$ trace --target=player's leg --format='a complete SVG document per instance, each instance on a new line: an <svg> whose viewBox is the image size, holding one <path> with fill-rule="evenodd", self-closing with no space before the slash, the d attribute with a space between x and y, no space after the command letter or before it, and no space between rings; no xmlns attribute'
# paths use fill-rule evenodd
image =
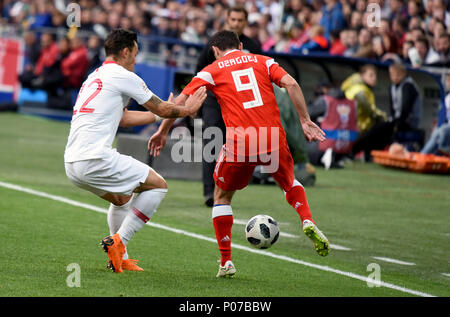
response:
<svg viewBox="0 0 450 317"><path fill-rule="evenodd" d="M110 231L110 236L116 234L128 214L132 212L133 198L132 196L115 195L108 193L110 194L105 194L103 198L111 202L108 210L107 217L107 221ZM132 259L129 258L127 249L125 246L125 252L122 258L122 269L130 271L142 271L144 270L137 265L138 260ZM112 262L109 260L107 267L109 269L113 268ZM124 201L131 197L127 202Z"/></svg>
<svg viewBox="0 0 450 317"><path fill-rule="evenodd" d="M154 213L167 192L167 185L164 179L157 173L147 165L140 162L128 156L119 155L121 156L112 162L111 169L107 174L111 174L114 182L104 189L110 189L121 194L106 193L100 197L111 202L108 218L110 229L114 234L105 238L102 243L106 252L111 262L111 266L115 272L121 272L122 268L128 270L141 270L132 259L126 259L126 246L134 234L141 229ZM99 182L106 182L103 178Z"/></svg>
<svg viewBox="0 0 450 317"><path fill-rule="evenodd" d="M109 262L108 263L107 268L111 269L115 272L122 272L124 261L129 261L126 247L122 242L117 232L124 220L131 211L132 195L124 195L107 193L99 197L110 202L110 204L107 215L107 221L110 231L110 235L104 238L101 243L105 252L108 253Z"/></svg>
<svg viewBox="0 0 450 317"><path fill-rule="evenodd" d="M231 249L231 234L233 222L233 212L231 206L231 201L235 191L226 191L217 186L216 185L214 192L214 205L212 209L212 219L219 250L221 256L220 261L219 270L216 276L219 277L232 277L237 272L232 262Z"/></svg>
<svg viewBox="0 0 450 317"><path fill-rule="evenodd" d="M286 145L281 145L279 151L273 152L271 158L273 167L273 161L276 161L277 168L275 172L271 174L278 185L284 191L286 200L296 211L299 215L302 222L306 220L313 221L303 185L295 179L293 160L291 155Z"/></svg>
<svg viewBox="0 0 450 317"><path fill-rule="evenodd" d="M214 192L214 205L212 209L212 219L220 254L221 254L221 266L225 265L226 261L231 260L231 233L233 222L233 213L231 205L231 201L235 191L226 191L217 186L216 185Z"/></svg>
<svg viewBox="0 0 450 317"><path fill-rule="evenodd" d="M156 211L159 205L167 193L167 184L161 176L152 169L150 169L147 177L144 183L143 183L135 189L135 197L132 199L131 210L126 216L117 232L125 246L129 241L134 235L138 231L147 223Z"/></svg>
<svg viewBox="0 0 450 317"><path fill-rule="evenodd" d="M214 144L219 146L214 146L213 149L222 147L225 141L226 129L222 117L220 108L214 95L210 92L207 92L207 97L202 107L203 131L211 127L219 128L222 132L222 139L218 135L214 140L204 139L202 144L203 148L210 142L214 142ZM215 183L213 177L214 170L216 162L215 160L211 162L207 160L202 155L202 170L203 192L205 205L209 207L213 206L214 193ZM218 153L210 153L217 157Z"/></svg>
<svg viewBox="0 0 450 317"><path fill-rule="evenodd" d="M107 158L81 161L65 164L67 175L72 182L79 187L89 191L106 200L111 203L108 213L108 221L111 235L103 239L102 244L104 249L113 265L112 268L118 272L122 272L122 260L127 258L125 245L129 236L129 230L127 231L128 235L124 235L122 240L118 232L126 224L126 229L133 224L133 219L137 217L133 211L135 206L144 205L146 200L151 199L156 196L154 204L150 207L156 208L167 190L167 185L162 177L155 172L147 165L136 160L132 157L116 153ZM144 195L139 194L139 199L132 199L134 191L138 192L147 191L152 193ZM138 269L134 260L130 262L133 270ZM140 214L153 213L154 211L147 212L144 207Z"/></svg>
<svg viewBox="0 0 450 317"><path fill-rule="evenodd" d="M232 261L231 248L231 234L233 222L233 213L231 205L232 198L236 190L239 190L247 186L256 165L248 165L244 163L231 162L227 162L225 145L218 157L213 177L216 183L214 194L214 205L212 209L212 219L221 258L220 260L219 271L216 276L219 277L229 277L234 276L236 270Z"/></svg>
<svg viewBox="0 0 450 317"><path fill-rule="evenodd" d="M106 200L110 201L110 205L108 209L107 216L107 221L110 231L111 236L115 234L119 229L127 215L132 211L132 207L133 197L126 202L125 202L130 196L118 196L116 197L112 198ZM128 253L126 249L123 260L128 260ZM106 198L109 196L112 196L112 194L105 194Z"/></svg>
<svg viewBox="0 0 450 317"><path fill-rule="evenodd" d="M329 252L329 244L328 240L318 228L312 218L304 187L301 183L294 178L294 170L292 157L287 146L281 146L278 157L278 170L271 174L277 183L283 190L287 201L296 211L300 216L304 233L311 239L314 244L315 249L318 254L325 257Z"/></svg>

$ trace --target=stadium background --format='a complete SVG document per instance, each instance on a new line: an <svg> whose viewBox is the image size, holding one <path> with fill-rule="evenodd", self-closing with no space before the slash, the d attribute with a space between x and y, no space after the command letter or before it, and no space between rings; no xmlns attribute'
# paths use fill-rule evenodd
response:
<svg viewBox="0 0 450 317"><path fill-rule="evenodd" d="M226 15L226 8L231 5L244 5L249 12L249 24L244 33L260 42L265 54L274 56L302 85L308 103L313 100L316 87L325 81L337 86L363 64L372 63L377 66L379 79L374 91L377 98L377 106L383 110L388 110L388 91L389 81L387 67L392 61L401 61L410 67L410 72L421 88L424 99L424 115L421 125L427 136L435 125L444 121L444 96L448 89L445 75L449 73L450 48L440 52L438 43L439 37L449 32L450 17L448 0L417 1L413 0L378 1L350 0L337 1L305 0L275 1L107 1L84 0L79 2L79 28L69 28L71 15L74 11L65 0L11 1L5 0L1 7L2 63L4 70L1 75L0 101L10 101L14 99L24 106L21 110L39 112L68 119L70 115L55 111L47 111L49 107L70 110L79 87L80 80L55 87L63 98L39 110L26 108L48 101L46 94L27 90L21 90L16 76L28 67L35 67L39 52L39 40L42 33L52 33L58 46L64 37L81 38L86 50L78 50L79 67L85 67L84 76L99 65L104 57L102 41L112 28L121 27L134 30L139 34L140 51L136 71L160 97L167 98L171 91L179 91L184 81L189 79L194 72L199 52L211 34L223 27ZM421 37L426 37L430 47L426 58L418 64L410 59L407 48ZM370 25L374 12L380 14L379 26ZM70 50L75 51L73 42L69 51L59 52L62 60L70 57ZM64 78L69 78L75 70L68 68L65 72ZM372 3L380 6L378 12L368 9ZM82 66L85 57L89 60L87 66Z"/></svg>
<svg viewBox="0 0 450 317"><path fill-rule="evenodd" d="M136 72L145 79L150 88L162 98L167 98L171 90L177 93L193 74L199 53L209 35L220 29L224 22L227 5L244 4L249 11L250 26L244 31L250 36L255 37L255 30L266 54L274 56L299 82L304 89L307 102L313 101L315 88L326 80L337 86L362 65L368 63L376 65L378 72L378 83L374 90L378 107L387 111L389 79L387 69L390 62L398 59L404 62L421 88L424 99L424 116L421 125L428 136L435 125L439 125L445 118L444 97L448 89L445 75L450 73L447 60L412 65L403 48L408 41L414 43L414 37L419 37L422 31L434 52L429 55L439 54L435 39L443 33L449 34L449 2L440 0L414 1L335 1L341 9L342 23L335 28L325 24L320 29L324 6L334 1L88 1L77 1L81 9L80 28L67 27L68 1L6 1L1 1L0 44L0 101L8 109L10 102L17 101L19 113L41 115L66 121L70 119L72 103L80 87L61 85L57 87L66 102L48 107L48 95L42 90L21 89L16 77L30 65L34 65L39 50L39 38L45 33L53 33L59 46L66 36L82 39L89 62L86 72L99 65L104 57L100 44L110 29L117 27L131 28L139 33L140 50ZM49 156L58 154L55 148L47 154L45 147L32 149L55 164L42 161L31 163L23 154L31 147L24 139L31 138L33 133L15 117L5 115L4 120L13 126L4 125L2 133L14 140L16 135L19 139L17 147L2 155L4 169L0 174L25 185L36 184L37 189L50 190L63 196L67 193L57 188L67 180L60 175L45 180L44 171L55 176L58 162ZM320 170L319 179L323 177L325 186L362 190L364 194L377 192L380 187L386 186L387 191L411 182L428 188L437 196L417 190L401 197L406 202L410 196L426 198L430 195L435 198L430 219L439 218L439 212L446 208L445 179L438 178L439 189L433 188L436 178L418 178L388 170L380 170L372 166L367 174L374 183L364 189L362 184L339 183L346 175L337 174L328 180ZM365 28L365 13L370 3L380 3L382 17L388 19L389 31L385 23L383 28ZM344 34L347 29L357 29L358 38L373 48L367 57L354 53L355 48ZM54 123L25 122L41 127L45 132L35 133L43 140L52 140L66 129ZM446 269L439 261L444 257L448 267L448 260L440 247L437 255L430 256L428 266L437 265L429 271L440 274ZM415 204L420 204L420 209L426 210L425 198L412 202L395 215L398 224L403 221ZM320 49L309 42L313 30L323 34L330 46L326 49ZM207 224L200 216L192 216L197 208L190 206L183 215L188 225ZM425 229L414 238L414 250L402 250L404 259L419 253ZM355 200L360 208L377 205L382 194L367 201ZM29 176L19 167L37 164L42 171L37 170ZM195 199L179 193L181 206L192 204ZM73 198L95 203L95 198L77 192ZM12 154L22 158L17 160L18 172L9 175L10 163L16 161ZM334 206L331 202L323 206L324 214L330 210L329 219L339 222L331 212ZM434 245L445 245L447 236L440 240L426 241L429 250ZM184 225L181 221L170 219L162 213L159 218L180 227ZM5 211L20 204L21 197L17 194L14 203L3 205ZM382 244L393 243L388 238L393 230L386 228L386 236L380 238ZM448 294L444 282L438 282L436 293ZM322 199L321 186L311 196L313 202ZM379 39L385 40L385 50L373 49ZM257 201L261 190L252 188L250 198ZM148 134L152 132L142 127L129 132ZM243 198L239 203L249 210L253 207ZM339 202L343 210L349 201L343 196ZM170 183L181 191L185 189L184 183ZM410 284L418 290L421 284L417 280ZM350 171L356 180L359 167ZM21 294L40 294L32 289ZM382 210L384 219L389 216L389 210ZM392 188L382 182L392 180ZM179 206L169 201L165 207ZM371 234L360 228L360 235ZM356 262L360 259L359 253L355 258L349 257ZM199 231L206 235L209 231L203 228ZM394 244L388 248L395 255ZM417 269L416 277L425 274ZM10 128L21 128L21 132L15 132ZM420 8L416 13L412 2ZM12 216L9 221L13 224L16 218ZM310 43L307 50L301 45ZM51 207L49 213L60 207ZM391 40L398 44L389 46ZM368 42L364 34L370 34ZM270 208L278 208L274 202ZM186 224L184 230L192 230ZM346 294L358 296L358 292ZM5 197L11 198L6 190ZM414 217L420 217L415 210ZM67 294L64 288L60 294ZM347 209L349 218L352 211ZM333 197L334 205L338 197ZM347 219L341 218L343 225ZM423 30L418 32L417 25Z"/></svg>

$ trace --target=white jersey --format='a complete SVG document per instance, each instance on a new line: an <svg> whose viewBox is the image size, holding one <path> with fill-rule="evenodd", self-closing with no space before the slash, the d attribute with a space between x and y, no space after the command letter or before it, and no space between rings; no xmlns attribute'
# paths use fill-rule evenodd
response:
<svg viewBox="0 0 450 317"><path fill-rule="evenodd" d="M110 61L105 63L100 67L90 74L82 86L73 109L73 114L68 142L66 146L64 157L64 162L72 162L90 159L103 158L110 156L112 150L112 145L125 108L128 104L131 98L141 105L148 101L154 95L148 88L145 83L140 77L114 62Z"/></svg>

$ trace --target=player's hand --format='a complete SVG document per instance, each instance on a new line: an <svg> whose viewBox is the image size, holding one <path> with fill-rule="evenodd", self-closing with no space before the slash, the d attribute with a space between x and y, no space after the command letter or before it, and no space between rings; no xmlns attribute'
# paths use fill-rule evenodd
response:
<svg viewBox="0 0 450 317"><path fill-rule="evenodd" d="M313 122L311 120L307 120L309 121L302 122L302 127L306 138L309 142L316 141L323 141L326 139L325 136L325 132L318 126Z"/></svg>
<svg viewBox="0 0 450 317"><path fill-rule="evenodd" d="M169 96L168 101L169 102L173 103L174 101L173 102L174 99L172 91Z"/></svg>
<svg viewBox="0 0 450 317"><path fill-rule="evenodd" d="M151 137L148 143L148 148L150 155L154 156L155 157L159 156L161 151L165 145L167 140L167 136L166 134L159 131L158 131Z"/></svg>
<svg viewBox="0 0 450 317"><path fill-rule="evenodd" d="M206 91L206 87L202 86L195 91L195 93L188 97L188 98L185 103L185 106L189 108L190 114L191 115L196 114L199 109L202 105L207 96Z"/></svg>

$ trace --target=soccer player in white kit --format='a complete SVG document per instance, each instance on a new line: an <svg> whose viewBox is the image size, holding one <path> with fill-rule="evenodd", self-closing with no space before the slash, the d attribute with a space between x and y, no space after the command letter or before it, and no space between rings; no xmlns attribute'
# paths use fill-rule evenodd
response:
<svg viewBox="0 0 450 317"><path fill-rule="evenodd" d="M70 132L64 155L66 174L75 185L89 191L110 202L107 219L111 234L102 240L103 249L108 253L109 267L115 272L123 272L123 270L142 270L133 259L129 259L126 249L127 243L136 232L141 229L152 216L167 192L167 185L164 179L149 166L131 157L119 153L111 147L119 125L127 127L153 123L156 119L155 115L167 118L185 117L196 113L206 97L205 88L200 88L183 106L172 103L172 94L168 101L163 101L151 92L142 79L133 72L138 50L136 33L121 29L116 29L109 34L105 41L106 60L103 65L90 74L82 86L73 110ZM130 111L125 108L131 98L150 111Z"/></svg>

